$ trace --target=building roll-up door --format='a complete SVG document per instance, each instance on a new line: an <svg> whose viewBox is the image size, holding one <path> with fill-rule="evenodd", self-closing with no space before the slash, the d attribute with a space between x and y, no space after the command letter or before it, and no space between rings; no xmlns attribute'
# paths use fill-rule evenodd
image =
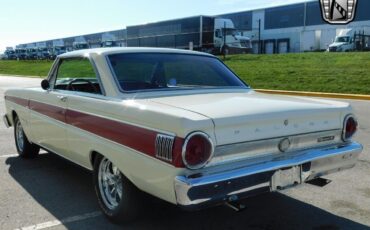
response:
<svg viewBox="0 0 370 230"><path fill-rule="evenodd" d="M277 53L286 53L290 52L290 39L278 39L277 42Z"/></svg>
<svg viewBox="0 0 370 230"><path fill-rule="evenodd" d="M288 46L287 42L280 42L278 46L278 53L288 53Z"/></svg>
<svg viewBox="0 0 370 230"><path fill-rule="evenodd" d="M258 54L259 52L259 42L257 41L253 41L252 44L252 53L254 54Z"/></svg>
<svg viewBox="0 0 370 230"><path fill-rule="evenodd" d="M275 52L275 44L276 40L265 40L264 43L264 48L265 54L274 54Z"/></svg>

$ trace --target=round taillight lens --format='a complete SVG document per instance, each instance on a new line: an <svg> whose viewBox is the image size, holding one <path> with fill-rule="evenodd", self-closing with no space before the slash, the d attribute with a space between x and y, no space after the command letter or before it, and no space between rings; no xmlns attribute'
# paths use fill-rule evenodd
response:
<svg viewBox="0 0 370 230"><path fill-rule="evenodd" d="M182 158L184 163L187 168L192 169L199 169L205 166L212 158L214 150L213 144L211 140L207 134L200 132L196 132L191 134L186 138L182 151Z"/></svg>
<svg viewBox="0 0 370 230"><path fill-rule="evenodd" d="M343 141L347 141L351 139L356 132L358 127L358 123L356 119L356 118L351 115L350 115L346 117L344 121L343 137Z"/></svg>

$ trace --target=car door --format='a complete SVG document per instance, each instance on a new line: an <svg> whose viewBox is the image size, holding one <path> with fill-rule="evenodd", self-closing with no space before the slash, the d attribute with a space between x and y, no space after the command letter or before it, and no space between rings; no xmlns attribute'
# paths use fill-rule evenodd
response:
<svg viewBox="0 0 370 230"><path fill-rule="evenodd" d="M57 82L63 79L63 72L65 72L62 61L57 61L53 68L49 77L50 86L50 90L35 90L30 96L30 101L29 105L30 111L30 124L32 135L34 142L44 148L58 154L63 155L68 151L66 136L66 117L65 117L68 101L66 93L64 90L60 90L56 88Z"/></svg>
<svg viewBox="0 0 370 230"><path fill-rule="evenodd" d="M70 75L66 76L68 80L68 85L66 90L68 91L68 105L66 114L67 132L67 144L69 148L68 156L67 157L76 163L86 167L90 166L89 155L93 144L95 144L91 137L92 135L92 130L96 128L95 120L99 113L99 108L102 108L101 104L105 104L106 99L100 78L90 59L86 58L76 58L63 61L70 66L69 71Z"/></svg>

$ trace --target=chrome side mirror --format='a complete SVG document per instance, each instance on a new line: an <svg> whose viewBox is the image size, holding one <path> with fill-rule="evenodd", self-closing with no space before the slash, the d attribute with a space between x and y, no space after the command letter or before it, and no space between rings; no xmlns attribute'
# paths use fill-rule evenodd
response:
<svg viewBox="0 0 370 230"><path fill-rule="evenodd" d="M42 80L41 85L42 89L47 90L49 90L50 86L49 81L47 79L43 79L45 80Z"/></svg>

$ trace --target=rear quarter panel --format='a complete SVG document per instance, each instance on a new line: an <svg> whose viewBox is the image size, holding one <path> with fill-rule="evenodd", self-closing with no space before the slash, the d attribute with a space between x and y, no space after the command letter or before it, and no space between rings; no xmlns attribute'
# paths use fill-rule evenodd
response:
<svg viewBox="0 0 370 230"><path fill-rule="evenodd" d="M214 139L214 129L212 121L209 118L180 109L162 105L153 104L146 100L125 100L114 98L105 97L95 98L76 95L68 95L68 108L73 112L88 114L88 117L81 114L79 118L73 117L74 121L68 121L67 115L67 132L68 144L71 150L70 154L70 158L81 165L92 170L91 157L92 152L98 152L109 159L116 164L123 174L127 177L140 189L155 196L172 203L176 203L176 199L174 191L174 178L178 175L182 175L186 173L186 169L175 167L169 163L165 162L131 147L117 142L117 140L109 139L98 134L88 131L89 127L82 128L77 122L86 123L90 123L95 129L108 130L104 126L105 122L91 123L93 121L85 119L105 119L151 131L157 133L168 134L183 138L189 133L193 131L202 130L206 132ZM142 137L138 136L136 141L143 144L147 141L144 133ZM120 127L110 127L112 133L119 131Z"/></svg>

